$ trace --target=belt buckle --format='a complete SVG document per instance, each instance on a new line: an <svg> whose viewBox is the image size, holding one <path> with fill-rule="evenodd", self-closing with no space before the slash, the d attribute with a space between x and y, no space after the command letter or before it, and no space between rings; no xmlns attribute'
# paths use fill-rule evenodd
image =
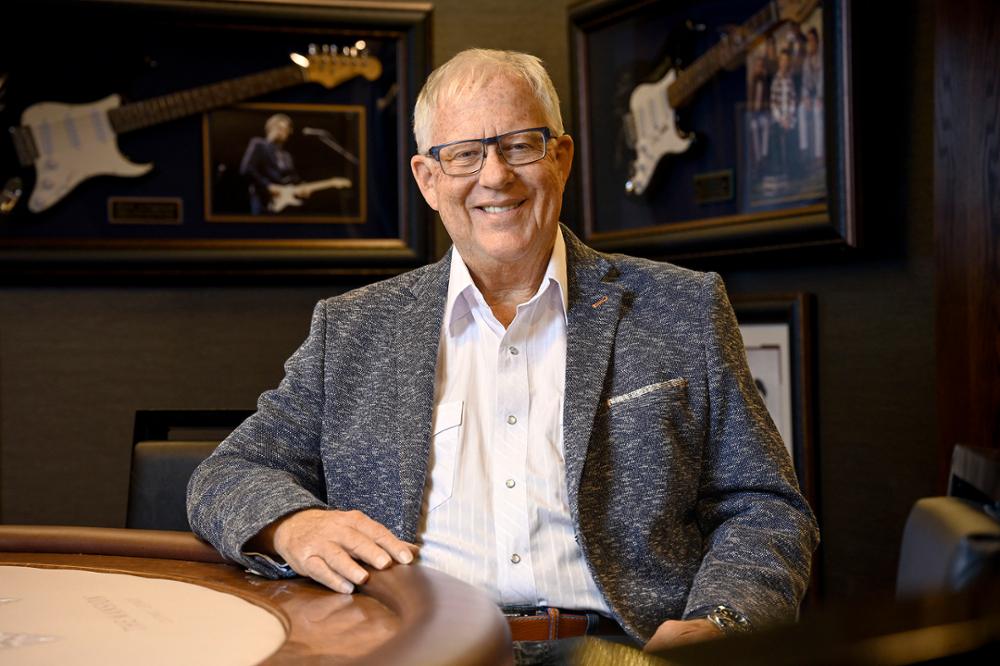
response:
<svg viewBox="0 0 1000 666"><path fill-rule="evenodd" d="M506 617L511 617L515 618L522 617L527 617L548 616L548 613L546 609L532 607L530 608L519 609L515 608L503 611L503 615Z"/></svg>

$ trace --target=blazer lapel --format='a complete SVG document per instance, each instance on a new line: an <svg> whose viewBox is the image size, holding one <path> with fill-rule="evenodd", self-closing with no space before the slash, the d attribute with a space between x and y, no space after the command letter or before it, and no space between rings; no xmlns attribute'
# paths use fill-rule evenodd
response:
<svg viewBox="0 0 1000 666"><path fill-rule="evenodd" d="M397 417L399 443L399 471L401 502L400 530L402 538L412 541L416 537L423 495L430 444L436 369L441 324L447 293L450 259L450 250L441 261L431 267L410 289L411 300L401 307L397 321L394 350L399 413Z"/></svg>
<svg viewBox="0 0 1000 666"><path fill-rule="evenodd" d="M618 324L623 312L624 291L616 281L618 273L612 263L580 242L570 231L563 226L563 233L566 240L569 284L566 373L563 422L568 498L573 519L579 524L578 507L578 493L589 442L599 404L603 394Z"/></svg>

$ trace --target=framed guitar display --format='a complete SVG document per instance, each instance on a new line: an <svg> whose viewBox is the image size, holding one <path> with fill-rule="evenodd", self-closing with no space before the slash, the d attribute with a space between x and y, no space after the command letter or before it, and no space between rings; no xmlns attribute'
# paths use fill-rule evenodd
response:
<svg viewBox="0 0 1000 666"><path fill-rule="evenodd" d="M428 261L429 220L407 164L415 149L409 122L413 100L429 69L430 3L333 0L222 0L210 3L187 0L16 0L5 11L10 27L0 46L0 273L38 275L66 272L212 272L272 274L348 274L393 272Z"/></svg>
<svg viewBox="0 0 1000 666"><path fill-rule="evenodd" d="M585 0L569 9L581 211L580 230L587 243L604 250L621 250L661 257L703 256L827 244L857 245L858 227L854 205L849 23L850 0L714 0L675 2L661 0Z"/></svg>

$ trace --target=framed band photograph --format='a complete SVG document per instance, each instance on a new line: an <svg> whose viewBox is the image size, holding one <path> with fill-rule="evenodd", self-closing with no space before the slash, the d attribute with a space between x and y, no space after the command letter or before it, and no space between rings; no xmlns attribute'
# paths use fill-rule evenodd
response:
<svg viewBox="0 0 1000 666"><path fill-rule="evenodd" d="M853 200L853 162L850 81L849 0L756 0L668 2L664 0L585 0L569 8L576 131L580 163L580 231L593 247L667 257L725 254L818 244L857 244L858 232Z"/></svg>
<svg viewBox="0 0 1000 666"><path fill-rule="evenodd" d="M430 3L409 2L378 3L331 0L227 0L209 3L171 0L42 0L14 4L19 27L0 42L0 170L0 272L45 275L69 271L91 272L362 273L391 273L428 261L430 218L409 172L409 158L416 150L409 123L415 95L429 70ZM45 42L60 44L52 53L38 47Z"/></svg>
<svg viewBox="0 0 1000 666"><path fill-rule="evenodd" d="M748 363L756 385L792 459L802 492L815 510L817 506L816 463L814 444L814 375L812 315L813 299L810 294L796 293L788 295L730 295L744 341Z"/></svg>

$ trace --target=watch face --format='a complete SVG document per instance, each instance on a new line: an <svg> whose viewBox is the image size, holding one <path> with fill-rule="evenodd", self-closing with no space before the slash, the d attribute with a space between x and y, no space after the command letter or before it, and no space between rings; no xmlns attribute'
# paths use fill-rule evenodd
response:
<svg viewBox="0 0 1000 666"><path fill-rule="evenodd" d="M740 613L725 606L718 606L709 613L708 619L719 628L727 633L740 633L750 631L750 626L748 620Z"/></svg>

